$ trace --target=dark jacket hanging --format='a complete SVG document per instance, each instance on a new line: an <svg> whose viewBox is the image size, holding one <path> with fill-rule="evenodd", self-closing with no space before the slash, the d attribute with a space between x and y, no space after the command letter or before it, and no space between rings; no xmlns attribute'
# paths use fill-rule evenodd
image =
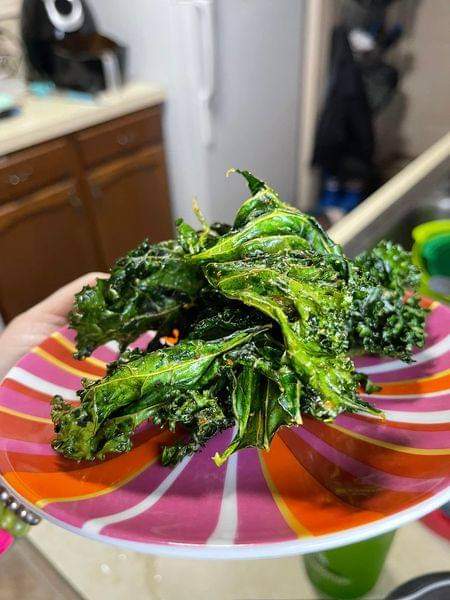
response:
<svg viewBox="0 0 450 600"><path fill-rule="evenodd" d="M371 177L373 169L372 160L374 149L374 137L371 113L360 68L354 58L349 44L345 27L339 26L333 32L331 58L331 73L324 107L318 123L313 160L313 165L321 167L341 179L361 178L366 179Z"/></svg>

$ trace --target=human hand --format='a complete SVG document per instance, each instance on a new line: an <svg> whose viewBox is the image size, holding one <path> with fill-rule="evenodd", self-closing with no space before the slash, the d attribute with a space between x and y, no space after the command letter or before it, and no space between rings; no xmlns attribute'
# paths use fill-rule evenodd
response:
<svg viewBox="0 0 450 600"><path fill-rule="evenodd" d="M6 328L0 336L0 381L21 357L43 341L55 331L67 324L67 316L72 307L74 295L87 285L94 285L97 278L108 278L107 274L99 272L85 275L60 289L43 301L15 318Z"/></svg>

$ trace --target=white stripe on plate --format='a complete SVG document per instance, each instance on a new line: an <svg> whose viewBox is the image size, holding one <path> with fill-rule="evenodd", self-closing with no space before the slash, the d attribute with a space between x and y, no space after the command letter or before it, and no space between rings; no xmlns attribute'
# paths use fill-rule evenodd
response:
<svg viewBox="0 0 450 600"><path fill-rule="evenodd" d="M49 382L33 374L32 374L20 367L13 367L7 375L6 379L11 379L30 388L51 396L58 395L62 396L65 400L75 401L79 399L75 391Z"/></svg>
<svg viewBox="0 0 450 600"><path fill-rule="evenodd" d="M118 342L114 341L110 341L105 344L104 343L104 347L108 348L108 349L117 354L119 353L119 346Z"/></svg>
<svg viewBox="0 0 450 600"><path fill-rule="evenodd" d="M400 360L396 360L382 363L375 365L365 367L358 369L366 374L384 373L391 371L406 369L439 357L440 356L450 350L450 334L435 345L429 347L413 356L415 363L406 363Z"/></svg>
<svg viewBox="0 0 450 600"><path fill-rule="evenodd" d="M83 525L82 530L91 534L98 534L101 530L107 526L133 518L145 512L158 502L182 472L190 461L192 457L186 457L183 461L176 466L154 491L143 500L134 506L120 512L90 520Z"/></svg>
<svg viewBox="0 0 450 600"><path fill-rule="evenodd" d="M220 513L216 528L209 538L206 544L230 544L234 543L237 529L237 496L236 492L237 474L237 454L233 454L227 461L227 467Z"/></svg>
<svg viewBox="0 0 450 600"><path fill-rule="evenodd" d="M384 413L388 421L407 423L430 424L437 424L450 423L450 410L439 411L417 412L395 411L385 410Z"/></svg>

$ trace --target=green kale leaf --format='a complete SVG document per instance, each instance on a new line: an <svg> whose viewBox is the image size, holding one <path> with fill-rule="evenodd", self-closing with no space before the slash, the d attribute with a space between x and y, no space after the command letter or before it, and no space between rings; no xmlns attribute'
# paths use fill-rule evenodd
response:
<svg viewBox="0 0 450 600"><path fill-rule="evenodd" d="M90 355L97 346L115 339L122 350L142 333L150 329L163 330L170 330L176 323L181 313L193 304L204 283L204 279L200 270L186 260L186 254L177 241L169 241L151 245L147 241L117 261L111 272L110 278L106 280L98 280L96 286L86 287L76 296L74 307L70 315L70 326L77 331L77 358L83 358Z"/></svg>

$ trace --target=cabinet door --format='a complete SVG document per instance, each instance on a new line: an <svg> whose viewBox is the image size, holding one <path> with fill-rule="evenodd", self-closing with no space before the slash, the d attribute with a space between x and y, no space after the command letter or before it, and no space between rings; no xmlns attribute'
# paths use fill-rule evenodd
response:
<svg viewBox="0 0 450 600"><path fill-rule="evenodd" d="M105 261L109 265L144 239L148 238L152 241L161 241L172 237L172 226L163 149L159 146L144 148L138 152L105 165L91 172L89 180L94 206L94 213Z"/></svg>
<svg viewBox="0 0 450 600"><path fill-rule="evenodd" d="M0 206L0 311L5 321L9 320L47 296L59 287L86 272L93 270L98 267L91 230L84 214L83 206L76 194L74 185L70 181L66 181L20 200Z"/></svg>

